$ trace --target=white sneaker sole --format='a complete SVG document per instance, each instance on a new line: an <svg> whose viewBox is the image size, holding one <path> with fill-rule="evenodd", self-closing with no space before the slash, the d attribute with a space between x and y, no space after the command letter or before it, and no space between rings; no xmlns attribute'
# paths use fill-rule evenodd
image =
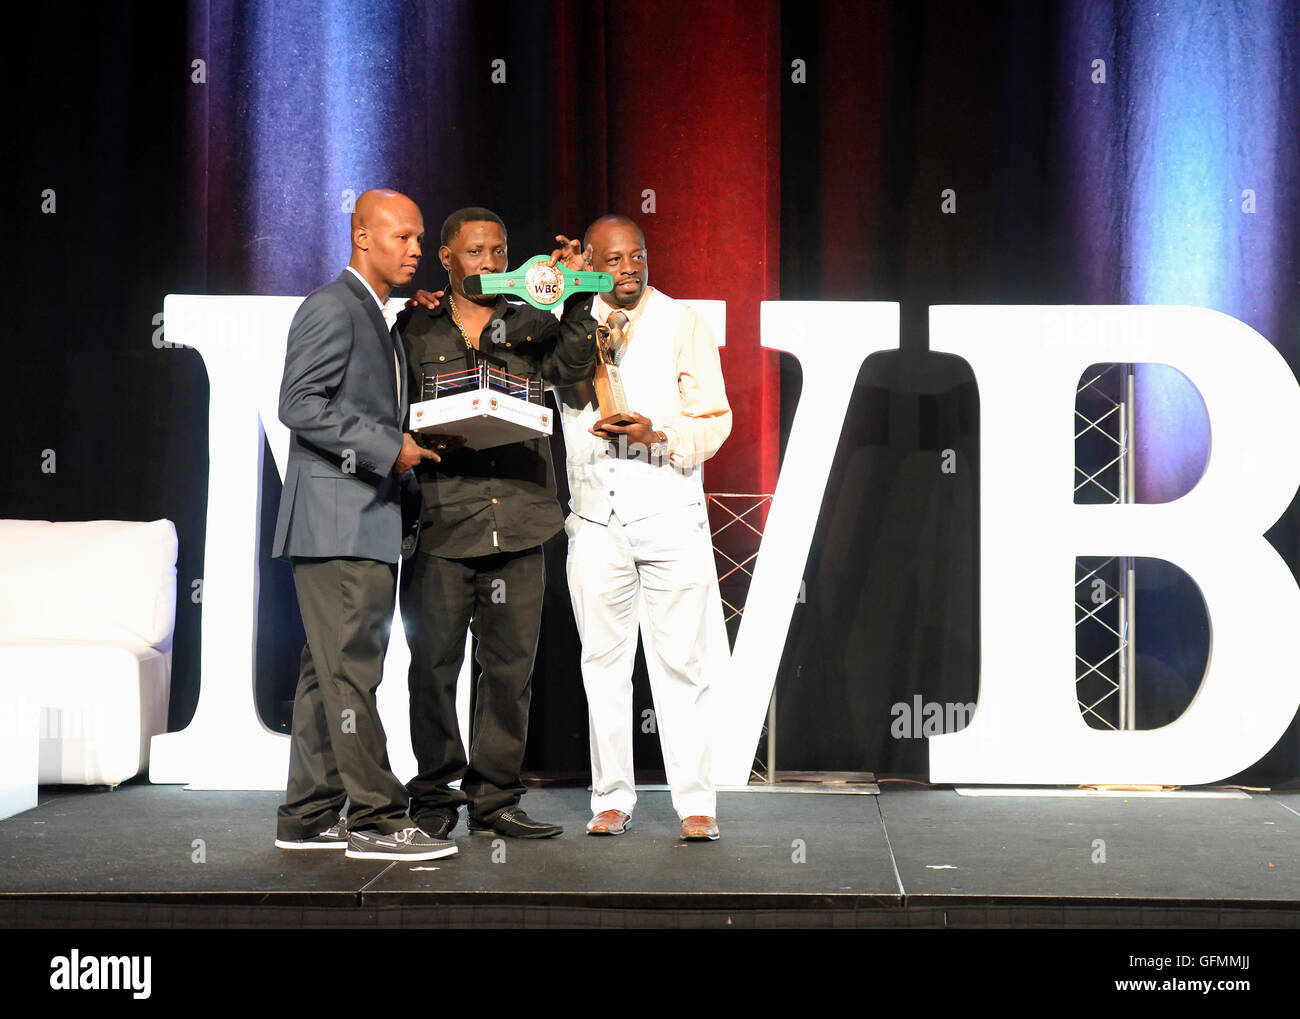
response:
<svg viewBox="0 0 1300 1019"><path fill-rule="evenodd" d="M288 850L330 850L347 849L348 841L329 842L293 841L276 839L274 845L278 848Z"/></svg>
<svg viewBox="0 0 1300 1019"><path fill-rule="evenodd" d="M348 848L345 854L348 859L368 860L421 861L443 858L458 854L458 847L453 845L446 848L425 851L413 852L408 851L404 852L378 849L365 851L358 851Z"/></svg>

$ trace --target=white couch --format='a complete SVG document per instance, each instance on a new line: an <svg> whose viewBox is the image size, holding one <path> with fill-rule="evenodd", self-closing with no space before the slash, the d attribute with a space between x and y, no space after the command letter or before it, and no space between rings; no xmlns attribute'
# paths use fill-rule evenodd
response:
<svg viewBox="0 0 1300 1019"><path fill-rule="evenodd" d="M0 759L0 779L10 790L30 779L31 726L36 725L36 780L43 784L116 785L146 769L151 736L166 731L176 597L177 532L169 519L145 523L118 521L61 522L0 519L0 709L9 748Z"/></svg>

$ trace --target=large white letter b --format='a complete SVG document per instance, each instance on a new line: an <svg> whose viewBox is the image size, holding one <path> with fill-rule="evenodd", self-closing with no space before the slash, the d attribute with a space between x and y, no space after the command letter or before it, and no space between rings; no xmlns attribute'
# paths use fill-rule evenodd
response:
<svg viewBox="0 0 1300 1019"><path fill-rule="evenodd" d="M970 727L930 739L930 778L936 782L1064 784L1201 784L1223 779L1251 765L1267 752L1288 727L1300 703L1293 635L1300 626L1300 591L1284 561L1261 536L1287 508L1300 482L1300 389L1284 360L1262 336L1234 318L1210 310L1180 307L1005 307L945 306L930 309L932 350L961 355L975 372L980 392L981 676L977 710ZM1200 690L1183 716L1159 730L1115 732L1090 729L1077 710L1073 673L1075 556L1156 556L1182 567L1201 588L1211 627L1211 655ZM1087 365L1108 362L1153 362L1174 365L1201 391L1210 423L1211 450L1204 476L1191 492L1169 504L1074 505L1074 393Z"/></svg>

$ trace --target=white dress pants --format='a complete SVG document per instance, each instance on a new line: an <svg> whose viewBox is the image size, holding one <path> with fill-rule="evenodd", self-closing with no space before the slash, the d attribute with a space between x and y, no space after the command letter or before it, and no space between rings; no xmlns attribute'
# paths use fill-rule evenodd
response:
<svg viewBox="0 0 1300 1019"><path fill-rule="evenodd" d="M622 524L615 514L603 525L570 513L565 525L569 540L567 574L576 623L582 644L581 660L584 686L588 702L593 787L591 805L593 814L615 808L631 815L636 801L633 767L633 668L638 644L639 598L644 596L651 632L648 669L659 737L674 808L680 817L699 815L716 816L716 795L712 780L706 666L707 602L716 572L705 505L695 504Z"/></svg>

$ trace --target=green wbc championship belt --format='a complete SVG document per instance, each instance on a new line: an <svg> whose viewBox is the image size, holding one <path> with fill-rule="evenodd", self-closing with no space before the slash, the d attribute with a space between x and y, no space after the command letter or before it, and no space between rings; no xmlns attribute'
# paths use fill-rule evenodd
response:
<svg viewBox="0 0 1300 1019"><path fill-rule="evenodd" d="M517 296L541 311L549 311L574 293L599 293L612 291L613 285L612 275L603 272L570 270L560 263L551 266L549 256L538 254L512 272L485 274L465 277L462 284L466 296L503 294Z"/></svg>

